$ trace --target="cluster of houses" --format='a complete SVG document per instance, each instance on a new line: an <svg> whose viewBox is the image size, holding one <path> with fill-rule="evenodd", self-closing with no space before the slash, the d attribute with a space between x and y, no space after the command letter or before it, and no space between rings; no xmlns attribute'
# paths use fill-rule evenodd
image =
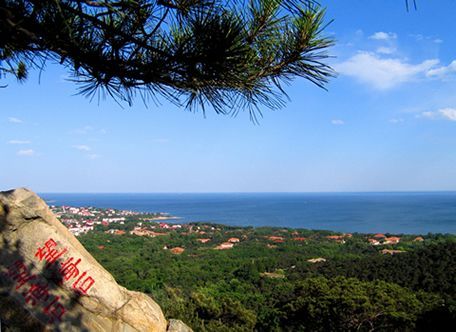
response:
<svg viewBox="0 0 456 332"><path fill-rule="evenodd" d="M106 209L91 207L54 206L51 207L52 212L59 218L62 223L66 225L70 232L77 236L93 230L95 225L109 226L113 224L124 225L128 217L138 217L139 220L143 220L150 221L168 219L174 219L176 218L164 213L153 213L150 219L150 214L146 214L139 212L127 210ZM161 221L157 227L164 229L176 229L182 227L181 225L170 225ZM125 234L125 231L112 228L106 231L111 234L120 235ZM134 229L138 236L139 235L157 236L156 234L144 232ZM143 219L139 217L143 215Z"/></svg>
<svg viewBox="0 0 456 332"><path fill-rule="evenodd" d="M158 226L153 225L149 226L149 229L144 227L142 222L140 222L131 232L130 230L130 234L138 236L145 236L154 237L168 235L169 233L161 231L162 232L156 232L155 229L158 228L164 230L174 230L181 229L182 225L178 224L170 225L166 223L162 222L158 224Z"/></svg>
<svg viewBox="0 0 456 332"><path fill-rule="evenodd" d="M334 241L338 243L344 244L345 243L345 239L352 238L352 234L348 233L349 234L335 235L330 235L325 237L328 239Z"/></svg>
<svg viewBox="0 0 456 332"><path fill-rule="evenodd" d="M230 238L227 241L220 244L213 249L218 250L223 250L230 249L234 247L235 243L239 243L241 239L234 237Z"/></svg>
<svg viewBox="0 0 456 332"><path fill-rule="evenodd" d="M240 242L239 238L232 237L234 238L229 238L227 241L220 244L213 248L215 250L224 250L233 248L235 244ZM182 254L185 250L186 249L182 247L178 247L168 248L168 246L164 246L163 249L165 250L169 250L171 253L176 254ZM212 240L208 238L200 238L196 240L204 244Z"/></svg>
<svg viewBox="0 0 456 332"><path fill-rule="evenodd" d="M127 216L138 216L141 213L125 210L103 209L92 207L50 206L52 211L59 218L62 223L66 225L70 232L76 236L86 233L93 230L95 225L101 225L108 226L114 223L124 224Z"/></svg>
<svg viewBox="0 0 456 332"><path fill-rule="evenodd" d="M384 234L378 233L379 234L375 234L372 238L368 238L368 242L372 245L376 246L381 245L393 245L398 244L401 240L401 238L399 237L394 236L388 237ZM412 241L416 242L420 242L424 241L424 237L418 236Z"/></svg>

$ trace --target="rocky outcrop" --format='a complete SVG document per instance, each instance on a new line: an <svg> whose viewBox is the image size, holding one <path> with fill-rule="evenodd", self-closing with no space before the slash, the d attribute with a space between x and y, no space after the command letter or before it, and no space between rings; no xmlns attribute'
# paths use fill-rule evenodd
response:
<svg viewBox="0 0 456 332"><path fill-rule="evenodd" d="M37 330L38 325L43 330L80 331L167 331L168 324L158 304L145 294L128 290L118 285L112 276L90 255L73 235L54 216L43 200L27 189L18 189L0 193L0 300L0 318L4 324L24 330ZM171 319L169 327L173 329L176 324ZM182 328L173 331L190 331Z"/></svg>
<svg viewBox="0 0 456 332"><path fill-rule="evenodd" d="M192 332L192 330L180 320L171 319L170 318L167 332Z"/></svg>

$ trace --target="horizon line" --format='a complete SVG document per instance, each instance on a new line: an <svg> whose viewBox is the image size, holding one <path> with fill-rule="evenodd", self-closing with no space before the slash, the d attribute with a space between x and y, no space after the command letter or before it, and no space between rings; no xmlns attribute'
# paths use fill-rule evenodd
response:
<svg viewBox="0 0 456 332"><path fill-rule="evenodd" d="M111 192L98 191L90 192L81 192L77 191L73 192L41 191L37 191L38 194L370 194L393 193L456 193L456 190L383 190L381 191L200 191L188 191L152 192L137 192L131 191L119 192L121 191Z"/></svg>

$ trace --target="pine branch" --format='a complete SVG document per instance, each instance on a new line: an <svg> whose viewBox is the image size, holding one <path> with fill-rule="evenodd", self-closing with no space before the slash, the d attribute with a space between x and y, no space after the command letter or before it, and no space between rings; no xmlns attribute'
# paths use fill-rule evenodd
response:
<svg viewBox="0 0 456 332"><path fill-rule="evenodd" d="M323 88L334 72L325 62L328 57L326 52L332 45L332 40L322 36L325 27L324 12L313 0L232 0L227 2L219 0L121 0L114 1L64 0L0 0L0 61L12 66L36 66L36 59L53 59L69 69L82 94L92 96L100 91L115 98L131 103L137 93L143 97L161 95L175 103L190 109L205 109L209 106L218 113L235 114L242 109L250 111L254 118L261 107L276 109L284 105L283 98L286 94L282 84L298 77L302 77ZM8 67L0 66L0 75L12 74L18 77L19 71L1 69ZM22 67L21 74L27 73L26 68Z"/></svg>

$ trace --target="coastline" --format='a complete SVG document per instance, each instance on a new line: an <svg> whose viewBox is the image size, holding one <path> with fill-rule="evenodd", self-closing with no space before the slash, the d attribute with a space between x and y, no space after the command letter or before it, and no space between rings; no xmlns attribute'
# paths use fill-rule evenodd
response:
<svg viewBox="0 0 456 332"><path fill-rule="evenodd" d="M456 234L456 193L405 193L397 194L383 193L355 194L196 194L57 194L44 194L43 196L47 201L52 200L55 205L92 206L146 212L165 211L174 217L182 224L194 221L209 222L234 226L246 226L263 227L272 226L292 228L321 229L343 232L357 232L366 233L387 232L397 234L410 234L445 233Z"/></svg>

